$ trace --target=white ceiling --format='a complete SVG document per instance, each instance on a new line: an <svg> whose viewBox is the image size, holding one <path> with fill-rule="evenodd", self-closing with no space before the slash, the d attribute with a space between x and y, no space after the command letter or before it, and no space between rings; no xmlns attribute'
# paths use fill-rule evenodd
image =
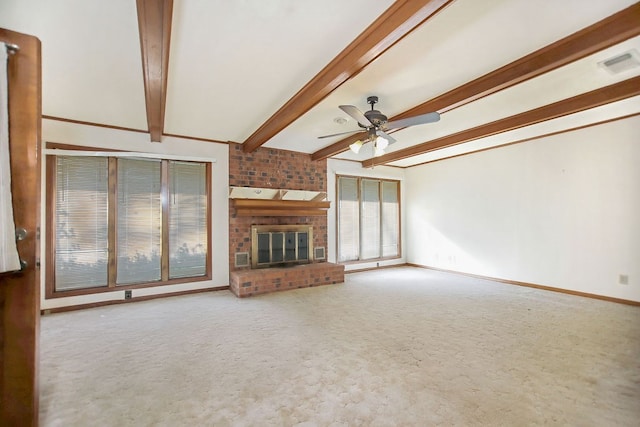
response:
<svg viewBox="0 0 640 427"><path fill-rule="evenodd" d="M324 0L320 2L293 0L174 0L164 133L223 141L243 142L394 2L387 0ZM635 3L631 0L456 0L433 18L423 24L264 145L268 147L312 153L342 138L320 139L316 136L356 129L356 122L337 109L339 104L352 104L365 111L367 95L378 95L381 102L375 107L391 117L554 42ZM0 5L0 27L35 35L43 42L43 115L134 129L147 130L144 85L135 0L1 0ZM639 75L640 68L613 75L596 66L598 62L631 49L640 50L640 36L566 66L443 114L440 123L412 127L392 134L398 141L386 150L391 152L528 110ZM602 120L640 112L640 101L636 98L493 137L391 163L403 167ZM363 160L371 157L371 150L363 149L359 155L347 152L335 156L342 159ZM339 116L350 120L341 126L333 121Z"/></svg>

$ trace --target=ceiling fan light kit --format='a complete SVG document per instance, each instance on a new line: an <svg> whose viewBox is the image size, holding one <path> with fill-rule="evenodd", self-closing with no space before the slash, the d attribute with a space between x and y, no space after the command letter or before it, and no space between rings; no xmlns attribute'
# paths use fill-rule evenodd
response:
<svg viewBox="0 0 640 427"><path fill-rule="evenodd" d="M358 140L353 143L349 145L350 150L356 154L358 154L361 147L362 147L364 141Z"/></svg>
<svg viewBox="0 0 640 427"><path fill-rule="evenodd" d="M359 140L351 144L349 147L351 151L357 154L364 143L373 142L374 153L374 157L378 157L384 154L385 149L396 140L385 132L388 130L404 128L415 125L438 122L440 118L439 113L434 112L389 122L387 116L382 113L378 110L374 109L374 105L378 102L378 96L368 96L367 103L371 105L371 109L363 113L356 107L351 105L340 105L339 108L357 121L359 127L367 131L368 135L365 141ZM333 137L356 132L361 132L361 129L322 136L318 138L324 138Z"/></svg>
<svg viewBox="0 0 640 427"><path fill-rule="evenodd" d="M379 157L385 154L384 149L382 146L377 143L377 142L378 141L374 142L374 157Z"/></svg>

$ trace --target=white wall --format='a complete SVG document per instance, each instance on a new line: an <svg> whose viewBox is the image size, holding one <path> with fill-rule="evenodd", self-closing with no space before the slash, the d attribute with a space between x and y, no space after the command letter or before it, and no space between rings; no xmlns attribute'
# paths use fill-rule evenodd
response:
<svg viewBox="0 0 640 427"><path fill-rule="evenodd" d="M405 170L401 168L382 166L377 166L374 168L363 168L359 162L332 159L328 159L327 168L327 187L328 199L332 202L328 213L328 238L327 261L335 263L337 258L337 198L336 175L343 175L397 180L401 181L401 204L400 208L401 228L401 258L379 261L351 263L345 265L345 271L386 266L406 263L405 250L404 204L405 196L404 180Z"/></svg>
<svg viewBox="0 0 640 427"><path fill-rule="evenodd" d="M219 286L227 286L229 274L228 263L228 149L227 144L211 143L164 136L162 143L151 143L147 133L130 132L93 126L81 125L45 119L42 124L43 147L49 142L103 148L178 156L197 157L206 160L216 159L212 166L212 260L212 280L138 289L133 289L132 293L133 297L201 289ZM42 309L104 301L124 299L124 290L97 294L44 300L44 290L46 265L45 250L45 242L42 242L41 266L42 278ZM46 176L45 169L47 163L43 161L42 182L42 236L46 236L45 196L46 188L44 180Z"/></svg>
<svg viewBox="0 0 640 427"><path fill-rule="evenodd" d="M407 261L416 264L636 301L640 301L640 117L634 117L515 145L410 168L406 172L406 197ZM629 276L629 285L618 284L621 273Z"/></svg>

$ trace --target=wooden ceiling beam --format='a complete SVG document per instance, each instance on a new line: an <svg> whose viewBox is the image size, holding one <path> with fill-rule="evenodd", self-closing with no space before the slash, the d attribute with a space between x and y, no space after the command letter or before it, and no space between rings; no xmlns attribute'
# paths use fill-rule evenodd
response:
<svg viewBox="0 0 640 427"><path fill-rule="evenodd" d="M137 10L143 68L148 128L152 142L161 142L164 125L167 86L168 66L172 18L173 0L137 0Z"/></svg>
<svg viewBox="0 0 640 427"><path fill-rule="evenodd" d="M635 96L640 95L640 76L638 76L582 94L515 115L511 116L440 138L360 162L365 167L371 167L399 160L483 138L532 125L625 99Z"/></svg>
<svg viewBox="0 0 640 427"><path fill-rule="evenodd" d="M443 113L533 78L636 36L640 35L640 2L629 7L577 32L489 73L393 117L388 120L398 120L435 111ZM340 140L312 154L312 160L321 160L346 151L351 143L363 137L360 133Z"/></svg>
<svg viewBox="0 0 640 427"><path fill-rule="evenodd" d="M261 146L308 111L346 81L358 74L370 63L392 46L454 0L404 0L397 1L391 6L348 46L262 125L242 144L244 152L252 152Z"/></svg>

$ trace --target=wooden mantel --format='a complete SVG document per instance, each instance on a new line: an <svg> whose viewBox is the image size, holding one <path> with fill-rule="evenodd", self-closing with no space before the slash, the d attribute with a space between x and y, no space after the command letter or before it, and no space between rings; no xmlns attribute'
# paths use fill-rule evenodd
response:
<svg viewBox="0 0 640 427"><path fill-rule="evenodd" d="M319 216L326 215L331 203L326 200L327 195L326 192L264 188L236 187L231 187L229 196L231 200L231 205L235 208L237 216Z"/></svg>
<svg viewBox="0 0 640 427"><path fill-rule="evenodd" d="M330 201L284 200L262 199L232 199L231 204L235 207L237 216L317 216L326 215L330 205Z"/></svg>

